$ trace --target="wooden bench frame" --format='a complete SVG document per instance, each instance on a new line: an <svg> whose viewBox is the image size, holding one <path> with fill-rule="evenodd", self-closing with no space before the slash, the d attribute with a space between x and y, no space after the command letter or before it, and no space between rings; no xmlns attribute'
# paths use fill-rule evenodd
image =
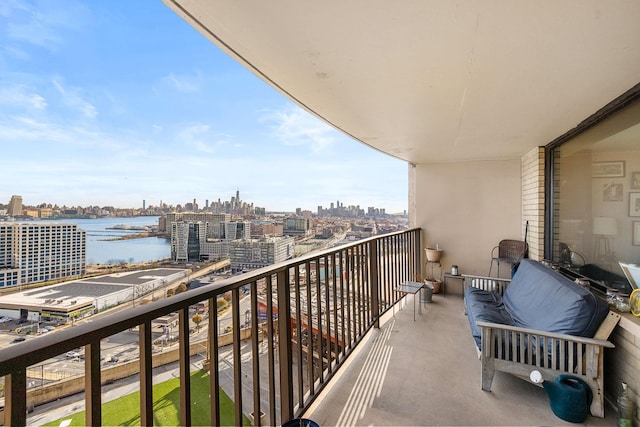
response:
<svg viewBox="0 0 640 427"><path fill-rule="evenodd" d="M532 370L540 371L543 381L553 381L559 374L570 374L583 379L590 387L593 393L593 398L590 410L593 416L604 417L604 348L615 348L608 338L620 319L620 315L610 311L593 338L581 337L480 321L476 324L482 328L481 347L479 351L482 367L482 390L490 391L495 371L506 372L531 382L529 376ZM486 281L487 277L466 275L465 286L467 285L466 279ZM508 285L508 279L494 278L490 280L503 281L503 285ZM503 292L505 287L501 285L496 288ZM537 357L541 353L545 357ZM523 342L527 345L518 345ZM542 386L542 382L536 385Z"/></svg>

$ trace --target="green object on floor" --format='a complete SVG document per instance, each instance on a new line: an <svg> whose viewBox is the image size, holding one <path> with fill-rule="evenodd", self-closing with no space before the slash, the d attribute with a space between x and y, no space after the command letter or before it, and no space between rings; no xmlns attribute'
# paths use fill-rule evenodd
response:
<svg viewBox="0 0 640 427"><path fill-rule="evenodd" d="M544 381L543 386L550 400L550 405L554 414L563 420L576 423L581 423L587 418L592 400L592 392L588 384L580 378L569 375L560 375L553 381Z"/></svg>

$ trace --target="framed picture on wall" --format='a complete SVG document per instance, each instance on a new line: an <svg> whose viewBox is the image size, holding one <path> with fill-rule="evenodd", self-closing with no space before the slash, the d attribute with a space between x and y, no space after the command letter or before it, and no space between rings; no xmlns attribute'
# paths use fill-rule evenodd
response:
<svg viewBox="0 0 640 427"><path fill-rule="evenodd" d="M632 235L632 244L635 246L640 246L640 221L634 221L632 225L633 226Z"/></svg>
<svg viewBox="0 0 640 427"><path fill-rule="evenodd" d="M607 162L592 162L592 178L602 178L621 177L625 176L624 166L625 162L623 161L611 161Z"/></svg>
<svg viewBox="0 0 640 427"><path fill-rule="evenodd" d="M631 189L638 190L640 190L640 172L632 172L631 175Z"/></svg>
<svg viewBox="0 0 640 427"><path fill-rule="evenodd" d="M617 183L611 183L609 184L603 184L603 201L608 202L623 202L623 184Z"/></svg>
<svg viewBox="0 0 640 427"><path fill-rule="evenodd" d="M630 192L629 195L629 216L634 217L640 217L640 192Z"/></svg>

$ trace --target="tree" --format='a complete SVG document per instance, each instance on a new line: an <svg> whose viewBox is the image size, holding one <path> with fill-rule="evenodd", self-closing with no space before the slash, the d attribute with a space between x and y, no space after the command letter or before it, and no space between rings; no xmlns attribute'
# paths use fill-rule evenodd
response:
<svg viewBox="0 0 640 427"><path fill-rule="evenodd" d="M203 320L204 319L202 315L200 314L195 314L194 316L193 314L192 320L196 325L198 330L200 330L200 324Z"/></svg>
<svg viewBox="0 0 640 427"><path fill-rule="evenodd" d="M175 292L176 294L184 292L188 289L186 284L185 283L181 283L175 290Z"/></svg>
<svg viewBox="0 0 640 427"><path fill-rule="evenodd" d="M171 296L175 295L175 290L172 288L171 288L167 290L166 295L167 297L171 297Z"/></svg>

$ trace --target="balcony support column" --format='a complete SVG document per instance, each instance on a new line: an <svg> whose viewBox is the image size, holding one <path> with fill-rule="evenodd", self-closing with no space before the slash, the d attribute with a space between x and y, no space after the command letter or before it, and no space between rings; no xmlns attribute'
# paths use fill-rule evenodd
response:
<svg viewBox="0 0 640 427"><path fill-rule="evenodd" d="M292 336L290 324L291 314L290 293L290 278L288 269L281 269L277 274L278 317L277 321L279 338L278 341L280 362L279 363L280 374L281 414L281 423L283 424L293 418L293 370L292 366L293 362L292 357Z"/></svg>

